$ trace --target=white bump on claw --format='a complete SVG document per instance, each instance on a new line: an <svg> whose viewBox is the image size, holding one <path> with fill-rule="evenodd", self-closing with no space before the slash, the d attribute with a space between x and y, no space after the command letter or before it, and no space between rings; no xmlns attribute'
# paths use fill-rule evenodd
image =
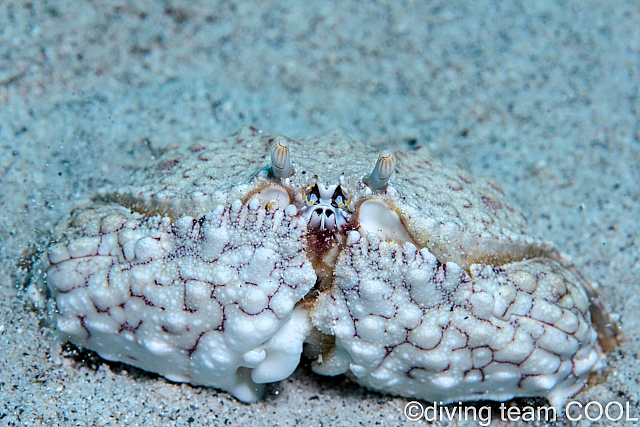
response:
<svg viewBox="0 0 640 427"><path fill-rule="evenodd" d="M254 211L256 211L260 206L260 200L257 198L252 198L250 202L248 206L249 206L249 210Z"/></svg>

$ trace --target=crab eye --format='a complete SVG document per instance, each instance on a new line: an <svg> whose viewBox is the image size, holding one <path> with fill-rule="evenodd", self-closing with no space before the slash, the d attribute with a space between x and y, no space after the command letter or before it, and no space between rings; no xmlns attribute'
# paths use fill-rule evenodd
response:
<svg viewBox="0 0 640 427"><path fill-rule="evenodd" d="M372 172L369 176L365 178L365 182L372 190L383 190L387 185L391 176L395 170L397 161L394 153L389 150L383 150L380 154Z"/></svg>
<svg viewBox="0 0 640 427"><path fill-rule="evenodd" d="M344 204L342 196L337 196L333 202L332 205L335 207L341 208L345 205Z"/></svg>
<svg viewBox="0 0 640 427"><path fill-rule="evenodd" d="M311 194L308 200L309 205L311 205L311 206L317 203L318 201L318 196L317 198L316 194Z"/></svg>

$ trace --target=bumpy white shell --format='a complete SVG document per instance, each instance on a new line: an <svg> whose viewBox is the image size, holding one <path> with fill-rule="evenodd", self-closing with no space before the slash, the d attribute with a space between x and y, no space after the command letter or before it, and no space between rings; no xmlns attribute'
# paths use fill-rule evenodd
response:
<svg viewBox="0 0 640 427"><path fill-rule="evenodd" d="M338 131L299 142L287 139L293 169L289 177L277 178L270 171L270 147L278 138L249 127L225 139L186 147L176 146L133 176L129 185L99 194L92 205L76 210L69 221L63 222L43 261L45 273L34 286L47 301L47 315L61 339L92 350L107 359L125 362L175 380L216 387L248 402L260 398L264 383L286 379L298 365L305 340L313 344L315 372L327 375L349 374L355 381L374 390L415 398L446 402L483 399L504 400L519 396L545 396L556 404L579 391L599 359L597 335L591 324L588 296L575 275L559 263L559 255L529 231L521 211L507 203L497 183L470 178L465 172L446 168L432 160L423 149L396 149L397 167L387 186L378 190L365 185L379 153ZM349 201L341 210L348 223L334 231L309 229L301 212L306 208L306 194L313 185L339 185Z"/></svg>

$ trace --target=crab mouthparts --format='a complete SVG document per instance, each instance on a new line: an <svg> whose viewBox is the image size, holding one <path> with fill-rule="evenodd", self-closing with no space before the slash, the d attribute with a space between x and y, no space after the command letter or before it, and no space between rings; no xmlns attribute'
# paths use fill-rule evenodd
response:
<svg viewBox="0 0 640 427"><path fill-rule="evenodd" d="M333 208L319 206L312 210L310 217L308 220L308 225L313 228L323 230L334 230L337 226L337 216Z"/></svg>
<svg viewBox="0 0 640 427"><path fill-rule="evenodd" d="M310 228L316 230L327 230L331 231L346 223L350 216L346 209L348 204L344 199L344 195L340 185L332 185L327 187L316 184L303 191L303 203L302 214Z"/></svg>

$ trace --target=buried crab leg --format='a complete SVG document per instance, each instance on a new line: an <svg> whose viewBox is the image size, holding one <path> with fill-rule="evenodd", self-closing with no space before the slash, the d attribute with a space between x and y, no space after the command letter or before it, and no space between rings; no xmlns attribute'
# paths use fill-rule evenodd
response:
<svg viewBox="0 0 640 427"><path fill-rule="evenodd" d="M290 151L286 140L282 139L278 139L273 145L271 149L271 160L272 164L271 171L275 178L284 178L288 177L293 173L293 169L290 158Z"/></svg>
<svg viewBox="0 0 640 427"><path fill-rule="evenodd" d="M396 164L396 159L394 154L389 150L383 150L381 153L371 174L365 179L368 186L375 190L380 190L386 187L391 176L395 170Z"/></svg>

